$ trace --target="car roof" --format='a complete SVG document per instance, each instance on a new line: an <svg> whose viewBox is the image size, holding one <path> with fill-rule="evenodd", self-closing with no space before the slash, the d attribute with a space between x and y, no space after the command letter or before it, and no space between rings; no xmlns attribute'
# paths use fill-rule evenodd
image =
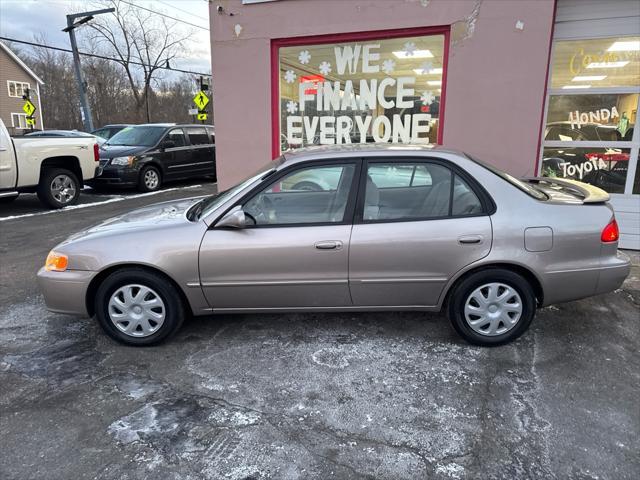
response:
<svg viewBox="0 0 640 480"><path fill-rule="evenodd" d="M363 155L372 156L379 156L383 157L391 154L405 156L418 156L435 152L460 156L466 156L463 152L457 150L429 144L400 144L378 143L369 143L367 144L354 144L306 147L292 151L288 151L283 154L284 160L283 164L288 164L320 159L332 159L358 157Z"/></svg>

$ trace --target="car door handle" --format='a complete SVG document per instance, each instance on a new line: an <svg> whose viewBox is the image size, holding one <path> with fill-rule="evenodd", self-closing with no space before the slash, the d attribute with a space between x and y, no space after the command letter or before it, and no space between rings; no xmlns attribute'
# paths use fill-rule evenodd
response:
<svg viewBox="0 0 640 480"><path fill-rule="evenodd" d="M465 235L467 236L462 236L458 238L458 242L463 245L474 244L478 244L482 242L482 236L478 235Z"/></svg>
<svg viewBox="0 0 640 480"><path fill-rule="evenodd" d="M315 248L321 250L333 250L342 248L342 244L343 245L341 241L320 241L315 244Z"/></svg>

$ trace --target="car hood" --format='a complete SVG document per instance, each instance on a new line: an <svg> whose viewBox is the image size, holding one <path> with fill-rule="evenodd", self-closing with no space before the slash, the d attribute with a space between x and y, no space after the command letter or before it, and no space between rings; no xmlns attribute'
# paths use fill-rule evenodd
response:
<svg viewBox="0 0 640 480"><path fill-rule="evenodd" d="M111 235L115 233L134 230L147 229L151 230L181 223L191 223L185 217L185 213L187 209L204 197L194 197L177 201L169 201L155 204L138 209L132 211L106 220L99 224L77 233L68 238L64 243L96 237Z"/></svg>
<svg viewBox="0 0 640 480"><path fill-rule="evenodd" d="M117 157L124 156L136 155L145 152L151 148L147 146L130 146L110 145L104 144L100 146L99 155L101 159L109 159Z"/></svg>

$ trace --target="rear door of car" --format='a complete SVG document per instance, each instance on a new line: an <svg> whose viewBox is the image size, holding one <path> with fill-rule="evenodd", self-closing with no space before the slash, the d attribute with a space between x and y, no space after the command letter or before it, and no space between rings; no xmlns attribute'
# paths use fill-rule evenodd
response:
<svg viewBox="0 0 640 480"><path fill-rule="evenodd" d="M349 262L349 284L354 306L436 306L445 284L461 269L489 254L492 241L492 228L489 216L491 205L486 195L465 172L437 159L421 161L409 159L373 159L365 163L361 176L360 190L351 238Z"/></svg>
<svg viewBox="0 0 640 480"><path fill-rule="evenodd" d="M187 127L185 129L191 148L191 161L188 170L189 174L196 175L215 175L215 164L214 145L212 144L211 137L205 126Z"/></svg>

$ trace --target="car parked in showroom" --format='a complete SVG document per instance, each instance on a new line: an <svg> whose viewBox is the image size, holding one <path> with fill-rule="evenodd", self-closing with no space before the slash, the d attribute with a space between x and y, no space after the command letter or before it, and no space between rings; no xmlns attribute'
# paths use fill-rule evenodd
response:
<svg viewBox="0 0 640 480"><path fill-rule="evenodd" d="M455 329L469 342L481 345L498 345L515 339L527 330L538 307L612 291L620 286L630 271L629 259L617 251L618 229L607 193L590 185L568 180L540 178L522 181L453 150L415 146L356 145L348 147L314 148L287 153L235 187L215 195L156 204L111 219L68 238L52 250L37 277L49 310L96 317L106 332L116 340L136 346L158 343L177 331L186 315L249 312L386 311L391 310L446 311ZM323 190L297 189L291 179L297 176L332 179ZM415 178L418 170L426 181L398 183L398 178Z"/></svg>
<svg viewBox="0 0 640 480"><path fill-rule="evenodd" d="M215 136L212 126L189 124L142 124L123 128L100 147L100 168L91 185L97 188L114 187L134 187L143 192L158 190L164 182L216 175L215 164Z"/></svg>

